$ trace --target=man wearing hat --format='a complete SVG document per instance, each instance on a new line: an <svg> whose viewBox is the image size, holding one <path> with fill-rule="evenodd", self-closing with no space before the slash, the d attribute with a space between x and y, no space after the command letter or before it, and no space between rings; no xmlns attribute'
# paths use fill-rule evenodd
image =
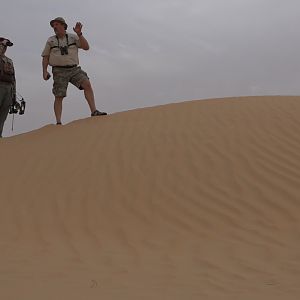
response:
<svg viewBox="0 0 300 300"><path fill-rule="evenodd" d="M47 69L49 64L52 68L53 80L53 93L55 97L54 106L54 110L57 124L61 125L62 105L63 98L66 97L68 84L70 82L79 89L84 91L84 94L90 108L91 116L100 116L105 115L108 113L98 111L95 104L94 95L92 87L86 72L83 71L79 65L78 49L89 50L89 45L82 33L82 24L78 21L73 29L76 34L68 33L66 31L68 26L63 18L58 17L50 21L50 24L54 31L55 35L50 37L47 41L44 49L42 53L43 79L48 80L51 76Z"/></svg>
<svg viewBox="0 0 300 300"><path fill-rule="evenodd" d="M5 54L7 47L10 47L14 44L10 40L6 38L0 37L0 139L2 136L3 127L9 111L9 107L13 104L16 99L16 83L13 62L10 58L6 57Z"/></svg>

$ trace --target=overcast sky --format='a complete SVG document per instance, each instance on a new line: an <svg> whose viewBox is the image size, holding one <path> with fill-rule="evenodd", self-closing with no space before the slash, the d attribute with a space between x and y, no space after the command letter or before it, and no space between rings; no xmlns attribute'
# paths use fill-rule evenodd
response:
<svg viewBox="0 0 300 300"><path fill-rule="evenodd" d="M43 81L41 69L41 53L48 37L54 34L48 22L58 16L64 17L69 26L68 31L72 32L76 21L83 22L83 32L92 47L88 52L80 51L80 64L88 74L94 89L98 109L112 113L131 109L187 100L246 95L300 95L300 89L300 2L296 0L128 0L75 0L69 1L12 0L1 3L0 36L9 37L15 45L6 52L7 56L13 59L17 77L17 89L27 102L27 108L25 116L15 116L15 131L11 132L11 115L5 124L4 137L32 130L55 122L53 110L52 79L47 82ZM90 116L88 106L81 91L70 85L63 109L63 123Z"/></svg>

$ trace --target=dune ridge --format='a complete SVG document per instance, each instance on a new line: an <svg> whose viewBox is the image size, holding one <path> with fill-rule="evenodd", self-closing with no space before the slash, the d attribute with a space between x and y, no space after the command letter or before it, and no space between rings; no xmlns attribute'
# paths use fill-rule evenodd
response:
<svg viewBox="0 0 300 300"><path fill-rule="evenodd" d="M0 189L0 296L4 299L178 299L299 299L300 261L300 128L300 97L269 96L265 97L244 97L189 101L117 113L106 117L78 120L61 127L50 125L26 134L0 140L1 177Z"/></svg>

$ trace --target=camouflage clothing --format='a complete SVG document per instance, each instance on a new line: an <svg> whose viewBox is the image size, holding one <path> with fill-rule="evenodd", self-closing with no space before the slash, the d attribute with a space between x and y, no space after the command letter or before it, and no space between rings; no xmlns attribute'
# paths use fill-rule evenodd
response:
<svg viewBox="0 0 300 300"><path fill-rule="evenodd" d="M66 97L68 84L69 82L71 83L79 89L82 89L81 84L84 80L89 80L87 73L82 70L80 66L76 66L71 68L53 67L52 71L54 83L53 84L53 94L57 97Z"/></svg>
<svg viewBox="0 0 300 300"><path fill-rule="evenodd" d="M0 57L0 137L2 137L3 126L8 114L10 105L15 101L16 97L16 87L15 74L12 60L7 57L4 55Z"/></svg>

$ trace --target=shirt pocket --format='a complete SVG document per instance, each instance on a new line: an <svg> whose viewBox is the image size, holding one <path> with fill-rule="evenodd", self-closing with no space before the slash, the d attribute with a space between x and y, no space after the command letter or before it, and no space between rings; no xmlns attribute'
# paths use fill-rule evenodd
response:
<svg viewBox="0 0 300 300"><path fill-rule="evenodd" d="M4 73L10 75L14 75L14 68L12 63L10 62L4 62L4 68L3 66Z"/></svg>

